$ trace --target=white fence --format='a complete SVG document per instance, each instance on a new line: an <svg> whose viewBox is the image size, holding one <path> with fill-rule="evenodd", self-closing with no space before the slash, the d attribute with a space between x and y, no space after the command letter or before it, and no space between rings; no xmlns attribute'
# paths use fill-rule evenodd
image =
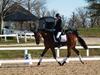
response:
<svg viewBox="0 0 100 75"><path fill-rule="evenodd" d="M4 37L5 41L7 41L7 37L15 37L17 41L18 44L19 42L19 37L22 38L22 36L25 40L25 42L27 42L27 38L33 39L32 38L34 39L33 35L34 37L34 33L30 32L31 33L23 33L24 36L20 35L22 34L18 35L17 33L15 34L2 34L4 35L0 34L0 37Z"/></svg>
<svg viewBox="0 0 100 75"><path fill-rule="evenodd" d="M32 61L30 54L28 54L28 50L42 50L45 48L43 47L10 47L6 48L2 47L4 48L0 48L0 50L24 50L24 56L27 55L28 55L28 58L30 59L24 60L26 59L22 60L0 60L0 64L5 63L24 63L28 62L28 63L32 64L32 62L37 62L40 60L38 59L33 59ZM89 58L91 57L89 57L82 58L82 60L100 60L100 56L96 57L91 58L93 57ZM56 60L52 59L44 59L43 62L53 62ZM100 49L100 46L88 46L89 49L93 48L97 49L95 48ZM76 61L80 59L77 58L69 58L70 61ZM56 48L57 50L57 57L61 57L59 55L60 50L59 52L59 49ZM77 49L82 49L84 48L80 46L76 46ZM86 52L87 56L89 56L89 51L91 50L87 50ZM67 47L61 47L60 49L67 49ZM57 59L61 61L63 59L61 58Z"/></svg>
<svg viewBox="0 0 100 75"><path fill-rule="evenodd" d="M7 37L15 37L17 41L18 44L19 42L18 34L2 34L4 35L0 35L0 37L4 37L5 39L5 41L7 41Z"/></svg>
<svg viewBox="0 0 100 75"><path fill-rule="evenodd" d="M30 36L31 39L33 35L34 37L34 33L25 33L25 42L27 42L28 35L29 36Z"/></svg>

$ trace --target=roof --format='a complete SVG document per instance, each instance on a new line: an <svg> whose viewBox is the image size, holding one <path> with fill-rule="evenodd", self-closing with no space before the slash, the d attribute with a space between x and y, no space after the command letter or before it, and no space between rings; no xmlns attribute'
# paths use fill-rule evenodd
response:
<svg viewBox="0 0 100 75"><path fill-rule="evenodd" d="M37 17L30 12L20 5L16 3L14 4L6 10L6 14L4 16L4 21L33 21L38 20L38 17Z"/></svg>

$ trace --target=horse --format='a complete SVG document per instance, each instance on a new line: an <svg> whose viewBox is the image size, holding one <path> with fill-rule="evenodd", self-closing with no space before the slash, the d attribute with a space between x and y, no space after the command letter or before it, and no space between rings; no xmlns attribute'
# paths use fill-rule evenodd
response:
<svg viewBox="0 0 100 75"><path fill-rule="evenodd" d="M54 58L58 63L60 65L64 65L66 62L67 58L69 58L71 54L71 49L75 51L74 52L78 55L81 62L81 63L85 63L81 60L81 57L78 50L75 48L77 40L81 45L81 47L82 45L84 49L88 49L88 48L85 42L78 34L77 30L69 29L65 30L64 33L66 35L64 35L67 40L68 41L60 42L61 44L61 46L66 46L68 51L67 50L68 54L67 52L68 55L64 58L62 62L58 61L56 55L55 47L58 47L59 49L59 44L56 39L55 37L55 33L56 33L54 26L55 28L55 18L53 17L48 16L50 17L43 17L39 19L39 24L36 30L38 30L34 33L36 44L39 44L40 42L40 40L41 36L44 40L44 47L45 47L41 55L40 54L40 59L37 65L40 65L41 62L43 57L48 50L49 48L51 50Z"/></svg>
<svg viewBox="0 0 100 75"><path fill-rule="evenodd" d="M67 59L70 57L71 53L71 49L77 54L81 63L84 64L84 63L81 59L81 57L79 53L78 49L74 48L76 47L76 42L78 41L83 48L87 50L88 48L84 40L78 35L77 31L73 30L67 30L65 33L67 40L66 42L61 42L62 46L66 46L68 51L67 50L67 55L63 60L62 62L58 61L56 56L55 47L57 47L57 43L55 43L54 36L54 32L49 31L45 31L41 30L42 31L39 31L35 33L36 43L39 44L40 40L40 38L41 36L44 40L44 47L45 47L41 55L40 54L40 59L37 65L39 66L41 62L43 57L48 50L49 49L52 51L54 59L57 61L60 66L64 65L65 64Z"/></svg>

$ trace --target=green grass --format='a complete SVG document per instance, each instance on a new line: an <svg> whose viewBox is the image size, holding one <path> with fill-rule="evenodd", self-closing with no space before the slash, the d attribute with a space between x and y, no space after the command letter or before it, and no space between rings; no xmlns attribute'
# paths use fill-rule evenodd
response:
<svg viewBox="0 0 100 75"><path fill-rule="evenodd" d="M23 59L24 57L24 51L20 51L16 50L14 51L0 51L0 59ZM34 60L34 58L39 58L41 53L42 53L43 50L29 50L29 52ZM90 56L99 56L100 54L100 49L90 49ZM48 50L44 57L45 58L49 58L53 57L51 50ZM60 50L60 57L65 57L67 54L67 50ZM82 56L86 56L86 50L79 50L79 51ZM75 52L72 50L71 51L71 57L73 57L77 56Z"/></svg>
<svg viewBox="0 0 100 75"><path fill-rule="evenodd" d="M81 36L90 37L100 37L100 28L98 27L99 28L96 27L94 28L87 28L89 29L83 28L79 28L78 30L80 31L78 31Z"/></svg>
<svg viewBox="0 0 100 75"><path fill-rule="evenodd" d="M18 58L22 58L24 54L24 53L25 52L16 50L14 51L0 51L0 59L11 59Z"/></svg>

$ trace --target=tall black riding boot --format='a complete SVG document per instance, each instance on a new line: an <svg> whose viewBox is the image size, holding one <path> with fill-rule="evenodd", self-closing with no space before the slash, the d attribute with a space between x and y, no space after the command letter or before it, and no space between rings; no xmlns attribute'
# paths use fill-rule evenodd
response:
<svg viewBox="0 0 100 75"><path fill-rule="evenodd" d="M61 46L61 42L59 37L57 40L59 42L57 44L59 49Z"/></svg>

